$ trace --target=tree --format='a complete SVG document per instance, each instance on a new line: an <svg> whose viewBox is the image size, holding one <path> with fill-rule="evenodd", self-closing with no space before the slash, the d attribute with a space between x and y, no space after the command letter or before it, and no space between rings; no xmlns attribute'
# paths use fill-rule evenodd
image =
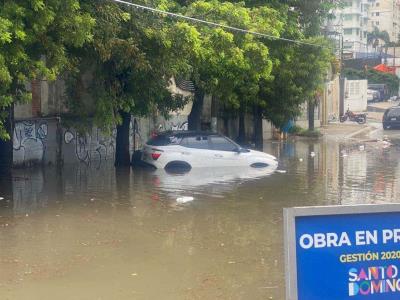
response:
<svg viewBox="0 0 400 300"><path fill-rule="evenodd" d="M222 28L214 28L209 26L188 24L198 36L198 51L194 53L191 60L192 71L190 77L195 85L195 94L193 107L189 119L189 128L193 130L200 130L200 118L204 95L211 94L222 102L222 106L238 109L241 107L245 109L246 103L255 99L258 92L258 83L262 78L266 79L270 76L272 65L269 55L268 47L259 39L250 34L234 33ZM222 3L215 1L195 1L185 9L186 15L244 29L252 30L277 36L283 25L277 12L273 9L266 7L250 9L245 7L243 3L236 4L227 2Z"/></svg>
<svg viewBox="0 0 400 300"><path fill-rule="evenodd" d="M55 0L44 1L38 0L31 1L25 0L13 1L0 1L0 163L9 166L12 162L12 142L10 138L12 134L13 112L13 104L17 101L29 101L30 93L26 89L26 84L31 80L43 78L50 80L55 79L60 72L69 66L71 61L66 47L79 47L92 38L91 30L95 22L87 13L83 13L78 0L71 0L67 1Z"/></svg>
<svg viewBox="0 0 400 300"><path fill-rule="evenodd" d="M369 33L368 32L367 39L368 44L372 44L376 52L376 50L379 45L379 41L383 41L384 46L385 50L385 63L387 63L387 57L388 47L394 45L394 43L391 43L389 33L386 31L381 31L376 27L374 27L373 31Z"/></svg>
<svg viewBox="0 0 400 300"><path fill-rule="evenodd" d="M86 44L84 48L79 50L80 63L78 73L72 73L69 81L70 101L69 105L71 113L86 118L93 117L95 125L109 132L115 125L117 129L115 166L130 165L129 144L129 131L131 115L142 116L147 116L156 110L165 114L184 105L187 101L178 95L173 95L168 89L170 78L185 70L186 63L181 54L182 48L178 48L183 42L176 32L182 30L181 26L165 18L148 13L113 4L108 1L85 1L85 8L97 21L94 30L94 37L91 43ZM87 87L83 87L84 77L92 77ZM77 89L76 86L82 86L82 89ZM173 5L172 1L166 5Z"/></svg>
<svg viewBox="0 0 400 300"><path fill-rule="evenodd" d="M301 105L306 102L308 106L309 120L309 129L313 131L314 117L314 107L318 104L317 99L318 92L322 91L323 85L332 59L332 55L327 42L322 38L312 38L304 40L320 46L320 47L304 45L286 45L285 52L279 53L280 45L275 49L274 53L279 62L273 72L274 80L263 84L260 97L264 99L263 110L264 117L269 120L278 128L283 128L289 120L292 120L301 114Z"/></svg>

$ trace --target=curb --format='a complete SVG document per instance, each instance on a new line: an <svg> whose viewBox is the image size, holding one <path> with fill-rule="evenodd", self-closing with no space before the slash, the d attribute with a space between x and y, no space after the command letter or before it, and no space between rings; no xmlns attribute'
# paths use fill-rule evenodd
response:
<svg viewBox="0 0 400 300"><path fill-rule="evenodd" d="M373 127L368 125L368 126L357 131L349 134L344 137L347 138L352 138L363 133L369 131L371 131L376 128Z"/></svg>

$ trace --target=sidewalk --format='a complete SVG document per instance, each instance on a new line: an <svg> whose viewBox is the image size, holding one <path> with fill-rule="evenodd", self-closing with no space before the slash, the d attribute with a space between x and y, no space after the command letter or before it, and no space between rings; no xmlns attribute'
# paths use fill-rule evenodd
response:
<svg viewBox="0 0 400 300"><path fill-rule="evenodd" d="M330 138L342 139L353 138L363 137L367 135L372 131L376 129L368 124L357 124L353 122L349 123L345 122L346 123L332 123L326 126L320 128L320 131L325 137Z"/></svg>

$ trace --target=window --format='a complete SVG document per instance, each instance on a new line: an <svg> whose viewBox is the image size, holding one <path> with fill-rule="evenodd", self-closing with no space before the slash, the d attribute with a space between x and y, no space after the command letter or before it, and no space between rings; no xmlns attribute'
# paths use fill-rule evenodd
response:
<svg viewBox="0 0 400 300"><path fill-rule="evenodd" d="M349 82L347 88L347 92L349 97L356 96L360 93L360 82L356 81L357 82Z"/></svg>
<svg viewBox="0 0 400 300"><path fill-rule="evenodd" d="M352 33L352 29L344 29L344 34L347 35L351 35Z"/></svg>
<svg viewBox="0 0 400 300"><path fill-rule="evenodd" d="M400 108L394 108L396 109L392 109L388 112L387 117L391 118L392 117L400 117Z"/></svg>
<svg viewBox="0 0 400 300"><path fill-rule="evenodd" d="M380 24L379 21L376 21L375 24L378 25Z"/></svg>
<svg viewBox="0 0 400 300"><path fill-rule="evenodd" d="M378 12L375 13L376 16L380 16L380 13Z"/></svg>
<svg viewBox="0 0 400 300"><path fill-rule="evenodd" d="M223 137L217 136L213 136L209 139L211 139L211 149L215 150L224 151L238 151L236 150L240 147L234 143Z"/></svg>
<svg viewBox="0 0 400 300"><path fill-rule="evenodd" d="M343 6L346 7L351 7L352 6L352 2L348 1L347 1L343 3Z"/></svg>
<svg viewBox="0 0 400 300"><path fill-rule="evenodd" d="M209 149L208 136L190 136L182 139L182 141L180 144L181 146L189 148L202 149Z"/></svg>
<svg viewBox="0 0 400 300"><path fill-rule="evenodd" d="M344 15L344 20L349 21L353 20L352 19L352 15L348 14Z"/></svg>
<svg viewBox="0 0 400 300"><path fill-rule="evenodd" d="M376 7L379 7L380 5L380 3L378 1L376 4Z"/></svg>
<svg viewBox="0 0 400 300"><path fill-rule="evenodd" d="M356 29L356 34L359 35L360 34L360 30L358 29Z"/></svg>

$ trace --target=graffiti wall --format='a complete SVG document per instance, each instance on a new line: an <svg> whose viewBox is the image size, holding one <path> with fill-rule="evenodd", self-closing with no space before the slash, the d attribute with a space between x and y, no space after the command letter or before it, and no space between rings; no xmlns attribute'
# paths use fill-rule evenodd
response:
<svg viewBox="0 0 400 300"><path fill-rule="evenodd" d="M63 129L62 159L65 164L77 162L80 162L84 164L89 165L95 162L99 164L103 161L114 160L115 150L115 142L116 130L113 131L111 135L107 136L102 133L100 129L94 127L91 132L85 133L83 134L73 129Z"/></svg>
<svg viewBox="0 0 400 300"><path fill-rule="evenodd" d="M114 161L115 156L116 138L116 129L107 134L94 126L89 132L81 133L73 128L63 128L62 123L60 119L36 119L27 121L16 121L13 136L13 144L14 166L30 166L38 164L68 164L78 162L88 166L91 165L98 166L104 162L109 161ZM150 121L146 119L132 118L130 129L130 151L132 155L135 150L141 149L148 138L150 134Z"/></svg>
<svg viewBox="0 0 400 300"><path fill-rule="evenodd" d="M55 155L54 151L54 147L49 147L49 137L50 131L54 138L57 125L57 119L51 119L47 120L43 119L44 120L37 120L16 122L14 127L13 136L13 157L15 166L22 166L31 165L44 162L49 162L49 160L54 160Z"/></svg>
<svg viewBox="0 0 400 300"><path fill-rule="evenodd" d="M157 120L158 126L157 130L161 131L165 131L168 130L177 131L188 130L188 116L186 115L173 115L166 119L165 119L161 117Z"/></svg>

